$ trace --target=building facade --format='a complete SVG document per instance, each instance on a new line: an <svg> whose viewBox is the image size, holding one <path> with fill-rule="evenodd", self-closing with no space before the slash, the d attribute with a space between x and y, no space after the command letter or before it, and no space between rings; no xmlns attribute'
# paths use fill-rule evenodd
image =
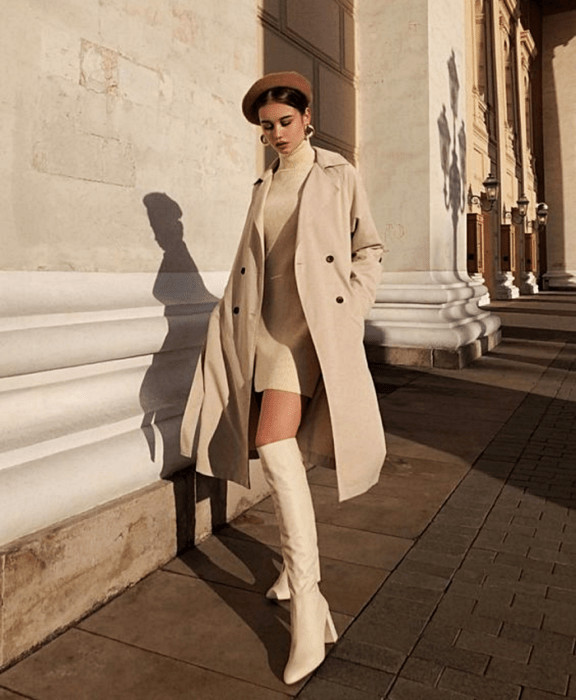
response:
<svg viewBox="0 0 576 700"><path fill-rule="evenodd" d="M243 93L263 72L293 68L312 80L315 144L341 152L360 168L385 248L382 280L366 328L367 353L389 362L457 368L498 342L499 320L485 307L486 300L535 293L544 286L573 288L576 278L575 211L568 193L575 179L574 150L576 11L572 3L505 0L223 0L55 0L51 2L0 0L5 39L0 45L5 78L0 100L2 231L0 238L0 432L0 668L126 587L267 494L257 461L253 464L251 489L195 477L193 465L178 454L179 423L210 312L223 290L243 224L252 182L270 158L239 111ZM501 187L495 203L488 202L484 183L491 172ZM549 206L547 226L537 224L537 204ZM528 202L525 217L517 208L524 194Z"/></svg>
<svg viewBox="0 0 576 700"><path fill-rule="evenodd" d="M468 177L468 270L472 277L485 282L492 299L508 299L537 293L542 289L576 289L574 270L576 250L573 221L574 209L563 197L574 181L573 140L575 81L573 68L575 64L576 3L563 0L548 2L505 0L478 0L466 4L467 66L467 118L470 141L467 153ZM490 205L485 196L483 183L488 174L494 175L500 186L499 199ZM545 203L549 215L546 222L538 221L543 210Z"/></svg>

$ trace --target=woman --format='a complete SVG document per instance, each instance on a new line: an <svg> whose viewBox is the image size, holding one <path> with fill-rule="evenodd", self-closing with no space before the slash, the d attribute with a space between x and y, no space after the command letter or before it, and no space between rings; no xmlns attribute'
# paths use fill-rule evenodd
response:
<svg viewBox="0 0 576 700"><path fill-rule="evenodd" d="M255 184L250 209L225 293L210 319L204 352L197 368L183 422L182 452L190 456L195 446L198 472L249 486L248 462L251 449L255 447L271 490L280 530L284 568L277 583L266 593L269 598L291 599L291 649L283 680L288 684L297 682L323 662L326 642L337 641L327 602L318 589L320 577L314 512L305 467L317 464L336 468L340 501L364 492L377 481L385 456L384 435L376 396L363 349L364 319L372 304L381 272L382 247L355 169L340 155L309 145L312 91L307 79L295 72L268 74L256 82L245 95L242 106L245 118L262 129L261 140L275 150L279 157Z"/></svg>

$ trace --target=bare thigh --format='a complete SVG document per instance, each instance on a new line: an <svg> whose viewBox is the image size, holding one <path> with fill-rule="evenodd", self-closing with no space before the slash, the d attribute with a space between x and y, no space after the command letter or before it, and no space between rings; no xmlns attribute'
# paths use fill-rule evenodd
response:
<svg viewBox="0 0 576 700"><path fill-rule="evenodd" d="M267 389L263 394L257 431L256 438L256 448L277 441L295 437L299 428L304 410L308 399L300 394L274 389Z"/></svg>

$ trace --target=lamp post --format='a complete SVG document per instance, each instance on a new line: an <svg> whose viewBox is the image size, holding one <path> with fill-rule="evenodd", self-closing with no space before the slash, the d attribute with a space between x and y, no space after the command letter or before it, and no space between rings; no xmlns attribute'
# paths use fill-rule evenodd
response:
<svg viewBox="0 0 576 700"><path fill-rule="evenodd" d="M541 289L548 290L548 281L545 275L548 267L547 256L546 227L548 218L549 208L545 202L537 203L536 211L538 226L538 241L539 263L539 278Z"/></svg>

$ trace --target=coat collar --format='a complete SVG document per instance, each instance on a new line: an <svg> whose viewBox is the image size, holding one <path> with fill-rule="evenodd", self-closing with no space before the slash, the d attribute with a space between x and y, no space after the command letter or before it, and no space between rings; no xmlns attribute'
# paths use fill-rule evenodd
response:
<svg viewBox="0 0 576 700"><path fill-rule="evenodd" d="M315 165L319 166L324 172L329 168L337 166L348 165L348 161L338 153L317 147L313 147L315 154ZM279 162L279 158L276 158L263 172L260 177L256 180L254 184L257 185L263 182L268 178L270 178L277 167Z"/></svg>
<svg viewBox="0 0 576 700"><path fill-rule="evenodd" d="M314 211L316 215L333 202L330 194L340 189L338 178L334 177L333 167L348 165L348 161L339 154L320 148L314 148L316 156L315 162L311 170L302 193L302 198L300 206L298 230L310 215L302 212ZM254 183L253 217L254 223L259 235L262 253L264 254L264 205L272 180L273 173L279 159L276 159L263 173L261 177ZM299 236L297 236L297 247L299 243Z"/></svg>

